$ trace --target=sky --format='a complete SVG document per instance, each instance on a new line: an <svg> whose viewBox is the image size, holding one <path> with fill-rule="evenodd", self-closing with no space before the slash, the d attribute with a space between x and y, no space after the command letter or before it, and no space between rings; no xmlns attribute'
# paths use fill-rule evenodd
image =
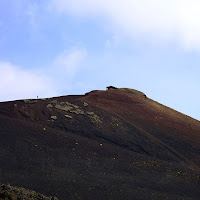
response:
<svg viewBox="0 0 200 200"><path fill-rule="evenodd" d="M199 91L200 81L199 75L200 71L200 1L194 0L99 0L0 0L0 101L8 101L18 99L40 98L74 94L83 94L92 90L105 90L107 86L125 87L142 91L149 97L165 105L194 118L200 121L200 95Z"/></svg>

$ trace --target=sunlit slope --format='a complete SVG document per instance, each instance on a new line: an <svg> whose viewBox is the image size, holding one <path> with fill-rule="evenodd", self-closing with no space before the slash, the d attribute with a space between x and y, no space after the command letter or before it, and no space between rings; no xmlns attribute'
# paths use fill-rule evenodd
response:
<svg viewBox="0 0 200 200"><path fill-rule="evenodd" d="M179 155L192 161L196 165L200 166L200 155L199 151L200 141L200 122L192 118L156 102L148 98L142 93L129 89L119 89L115 90L101 91L96 91L92 92L80 100L86 101L95 106L104 110L108 112L116 115L127 122L132 125L153 141L160 145L164 145L169 148L175 152Z"/></svg>

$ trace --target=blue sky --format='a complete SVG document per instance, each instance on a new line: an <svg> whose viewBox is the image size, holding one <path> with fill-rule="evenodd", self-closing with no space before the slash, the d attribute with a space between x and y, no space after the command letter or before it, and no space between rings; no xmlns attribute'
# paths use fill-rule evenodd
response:
<svg viewBox="0 0 200 200"><path fill-rule="evenodd" d="M200 71L200 2L196 0L142 0L138 1L133 0L44 0L1 0L0 5L0 90L1 94L0 101L29 98L48 97L71 94L81 94L96 89L104 90L106 86L111 85L136 89L142 91L151 98L176 110L200 120L200 98L199 89L200 81L199 77Z"/></svg>

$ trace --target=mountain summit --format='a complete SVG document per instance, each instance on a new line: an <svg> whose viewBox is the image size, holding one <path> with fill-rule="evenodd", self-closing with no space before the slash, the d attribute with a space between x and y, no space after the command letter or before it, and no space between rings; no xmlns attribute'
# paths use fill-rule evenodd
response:
<svg viewBox="0 0 200 200"><path fill-rule="evenodd" d="M92 199L124 199L128 200L171 199L200 200L200 122L192 118L163 105L149 98L143 92L127 88L117 88L109 85L106 90L95 90L83 95L72 95L41 99L27 99L0 103L0 182L30 189L49 196L55 196L62 200L69 199L81 199L85 200Z"/></svg>

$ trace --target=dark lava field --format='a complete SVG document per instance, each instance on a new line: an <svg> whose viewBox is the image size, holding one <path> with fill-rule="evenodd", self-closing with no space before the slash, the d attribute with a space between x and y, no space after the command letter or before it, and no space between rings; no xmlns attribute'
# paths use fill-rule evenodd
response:
<svg viewBox="0 0 200 200"><path fill-rule="evenodd" d="M42 99L34 99L20 100L0 103L0 183L9 184L16 187L22 187L49 196L56 197L60 200L149 200L200 200L200 122L192 118L163 105L149 98L143 93L136 90L124 88L114 89L110 88L109 90L95 90L83 95L72 95ZM13 198L2 197L0 191L0 199L11 199ZM22 199L38 199L31 196ZM21 199L16 196L14 200Z"/></svg>

